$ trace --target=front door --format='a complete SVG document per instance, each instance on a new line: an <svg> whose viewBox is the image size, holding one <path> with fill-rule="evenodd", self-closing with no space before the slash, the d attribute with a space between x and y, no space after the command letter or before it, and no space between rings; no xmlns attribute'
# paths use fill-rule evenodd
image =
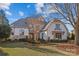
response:
<svg viewBox="0 0 79 59"><path fill-rule="evenodd" d="M30 39L34 39L34 34L32 33L30 33Z"/></svg>
<svg viewBox="0 0 79 59"><path fill-rule="evenodd" d="M43 40L44 33L42 33L42 38Z"/></svg>

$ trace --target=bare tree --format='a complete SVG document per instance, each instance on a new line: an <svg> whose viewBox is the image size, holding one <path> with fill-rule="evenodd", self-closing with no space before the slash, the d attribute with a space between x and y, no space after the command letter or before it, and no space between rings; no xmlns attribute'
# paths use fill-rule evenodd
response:
<svg viewBox="0 0 79 59"><path fill-rule="evenodd" d="M50 5L54 6L55 11L56 9L60 15L73 26L75 33L75 44L78 45L79 45L79 4L75 4L71 3L73 4L65 3L63 4L50 4Z"/></svg>
<svg viewBox="0 0 79 59"><path fill-rule="evenodd" d="M31 39L35 41L33 42L39 43L39 39L38 41L39 37L39 33L42 28L44 25L45 24L43 20L42 22L43 18L44 17L39 16L41 17L35 18L30 18L25 22L27 22L31 25L28 26L29 28L30 33L34 34L32 35L33 39Z"/></svg>

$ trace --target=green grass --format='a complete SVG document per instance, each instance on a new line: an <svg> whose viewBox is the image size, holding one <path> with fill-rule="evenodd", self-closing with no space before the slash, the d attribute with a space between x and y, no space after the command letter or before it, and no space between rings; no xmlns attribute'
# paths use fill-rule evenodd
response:
<svg viewBox="0 0 79 59"><path fill-rule="evenodd" d="M3 48L1 49L9 55L14 56L30 56L30 55L32 56L37 55L41 55L39 56L44 55L46 54L44 53L39 52L26 48L4 48L6 49Z"/></svg>
<svg viewBox="0 0 79 59"><path fill-rule="evenodd" d="M15 42L13 43L4 43L0 44L0 48L1 46L0 51L0 55L4 55L15 56L48 56L49 55L50 56L54 56L63 55L65 54L62 54L56 51L47 49L45 48L36 47L35 45L29 44L26 42Z"/></svg>

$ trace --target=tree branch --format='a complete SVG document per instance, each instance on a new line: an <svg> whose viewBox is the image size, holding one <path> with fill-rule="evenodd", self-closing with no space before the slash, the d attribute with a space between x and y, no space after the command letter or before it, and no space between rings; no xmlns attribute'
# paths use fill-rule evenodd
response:
<svg viewBox="0 0 79 59"><path fill-rule="evenodd" d="M68 18L67 18L67 16L66 17L60 8L55 4L56 6L55 6L55 9L59 12L59 14L61 14L66 20L69 21L74 28L74 25L69 16L68 16ZM60 10L59 10L60 9ZM68 18L69 18L69 19Z"/></svg>

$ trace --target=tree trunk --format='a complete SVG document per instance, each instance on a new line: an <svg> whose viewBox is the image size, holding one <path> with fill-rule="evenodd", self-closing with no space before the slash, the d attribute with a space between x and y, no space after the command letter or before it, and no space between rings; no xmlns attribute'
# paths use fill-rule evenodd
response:
<svg viewBox="0 0 79 59"><path fill-rule="evenodd" d="M75 29L75 44L78 45L79 45L79 18L78 18L76 23L75 26L74 31Z"/></svg>
<svg viewBox="0 0 79 59"><path fill-rule="evenodd" d="M34 41L37 42L37 36L35 32L34 35Z"/></svg>
<svg viewBox="0 0 79 59"><path fill-rule="evenodd" d="M37 44L38 42L38 33L34 33L34 40Z"/></svg>
<svg viewBox="0 0 79 59"><path fill-rule="evenodd" d="M79 46L79 4L77 4L77 19L74 30L75 30L75 44Z"/></svg>
<svg viewBox="0 0 79 59"><path fill-rule="evenodd" d="M79 45L79 29L78 31L79 27L78 27L76 28L75 29L75 44L78 45Z"/></svg>

